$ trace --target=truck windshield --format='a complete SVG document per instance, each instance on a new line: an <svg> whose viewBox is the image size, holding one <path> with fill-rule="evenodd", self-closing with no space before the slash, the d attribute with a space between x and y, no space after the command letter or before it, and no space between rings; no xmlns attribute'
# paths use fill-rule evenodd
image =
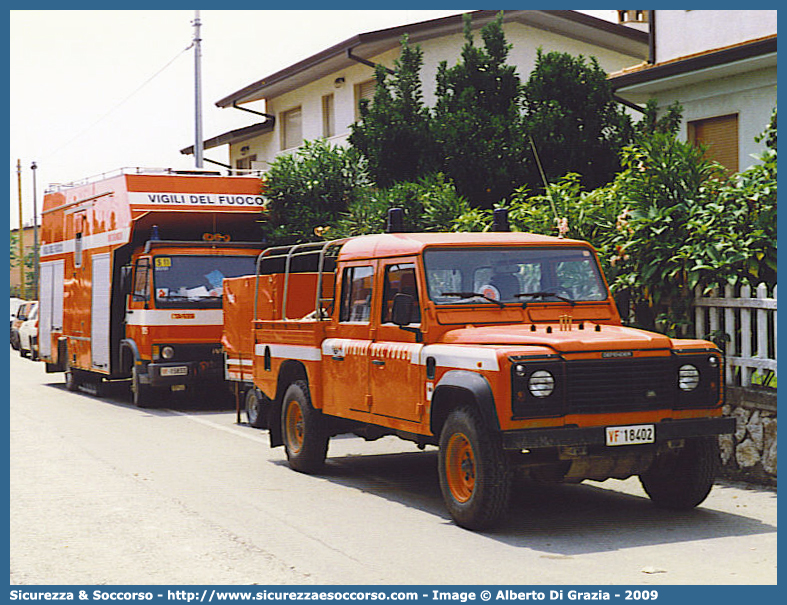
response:
<svg viewBox="0 0 787 605"><path fill-rule="evenodd" d="M586 248L558 247L492 247L433 249L425 251L424 260L429 296L437 305L521 303L537 302L574 303L580 301L601 301L607 299L607 292L594 255Z"/></svg>
<svg viewBox="0 0 787 605"><path fill-rule="evenodd" d="M173 255L154 257L154 287L156 306L160 308L220 308L222 304L222 282L224 278L236 277L255 273L255 256L199 256Z"/></svg>

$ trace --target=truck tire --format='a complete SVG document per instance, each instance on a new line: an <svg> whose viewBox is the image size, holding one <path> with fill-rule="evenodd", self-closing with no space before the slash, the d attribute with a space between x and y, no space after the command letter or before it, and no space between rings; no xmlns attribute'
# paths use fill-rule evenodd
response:
<svg viewBox="0 0 787 605"><path fill-rule="evenodd" d="M141 373L135 364L132 369L131 391L133 404L139 408L150 408L155 406L155 390L148 384L143 383L141 379Z"/></svg>
<svg viewBox="0 0 787 605"><path fill-rule="evenodd" d="M245 399L245 409L248 424L255 428L268 428L268 406L272 402L256 388L252 388L247 391Z"/></svg>
<svg viewBox="0 0 787 605"><path fill-rule="evenodd" d="M472 407L461 407L450 413L441 431L438 464L440 485L444 501L451 517L460 526L474 531L489 528L498 523L508 506L511 480L505 455L498 436L486 430L478 411Z"/></svg>
<svg viewBox="0 0 787 605"><path fill-rule="evenodd" d="M281 418L282 434L285 450L290 467L294 470L306 473L312 473L319 472L323 467L327 453L329 436L326 432L321 413L312 406L308 385L305 381L296 381L287 388L283 401Z"/></svg>
<svg viewBox="0 0 787 605"><path fill-rule="evenodd" d="M667 452L659 455L648 470L640 475L640 481L645 491L657 507L676 510L686 510L697 506L704 501L713 486L720 459L717 437L705 437L687 440L683 448L674 452Z"/></svg>

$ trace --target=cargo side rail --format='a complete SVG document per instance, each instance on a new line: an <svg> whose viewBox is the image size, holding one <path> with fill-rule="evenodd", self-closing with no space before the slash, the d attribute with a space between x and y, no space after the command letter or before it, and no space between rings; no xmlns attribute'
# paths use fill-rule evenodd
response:
<svg viewBox="0 0 787 605"><path fill-rule="evenodd" d="M324 275L326 271L326 261L338 256L339 250L346 239L323 242L298 244L287 246L279 246L268 248L257 257L256 268L254 305L254 320L258 319L259 280L261 276L279 273L283 273L285 277L281 314L283 320L292 319L287 316L287 308L290 292L290 276L294 273L317 272L317 284L315 296L315 316L318 321L327 320L322 311L322 304L334 302L335 295L331 297L323 297Z"/></svg>

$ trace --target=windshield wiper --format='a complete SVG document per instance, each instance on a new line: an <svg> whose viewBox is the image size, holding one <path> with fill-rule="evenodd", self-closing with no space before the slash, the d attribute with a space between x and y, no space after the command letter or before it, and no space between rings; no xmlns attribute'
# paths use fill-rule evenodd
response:
<svg viewBox="0 0 787 605"><path fill-rule="evenodd" d="M576 301L566 297L559 295L555 292L537 291L538 292L522 293L517 294L514 296L518 298L527 297L540 298L553 297L570 304L572 306L576 306Z"/></svg>
<svg viewBox="0 0 787 605"><path fill-rule="evenodd" d="M487 296L481 293L460 291L462 292L442 292L440 296L447 296L452 297L454 296L464 298L468 298L479 297L484 299L497 305L501 308L505 308L505 304L500 301Z"/></svg>

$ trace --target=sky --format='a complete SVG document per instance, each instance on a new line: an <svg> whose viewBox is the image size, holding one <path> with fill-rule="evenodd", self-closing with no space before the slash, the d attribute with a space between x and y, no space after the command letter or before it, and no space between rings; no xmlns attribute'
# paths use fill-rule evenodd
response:
<svg viewBox="0 0 787 605"><path fill-rule="evenodd" d="M10 154L9 158L10 228L19 228L17 160L21 160L23 218L26 224L33 219L33 161L37 165L35 185L39 215L44 191L50 183L67 183L125 167L194 168L194 158L178 151L194 143L195 117L193 34L194 10L10 10ZM203 140L256 122L254 116L229 108L216 108L215 102L249 84L357 34L463 12L459 10L201 10ZM206 151L204 156L227 164L227 146ZM615 11L583 11L612 19Z"/></svg>

